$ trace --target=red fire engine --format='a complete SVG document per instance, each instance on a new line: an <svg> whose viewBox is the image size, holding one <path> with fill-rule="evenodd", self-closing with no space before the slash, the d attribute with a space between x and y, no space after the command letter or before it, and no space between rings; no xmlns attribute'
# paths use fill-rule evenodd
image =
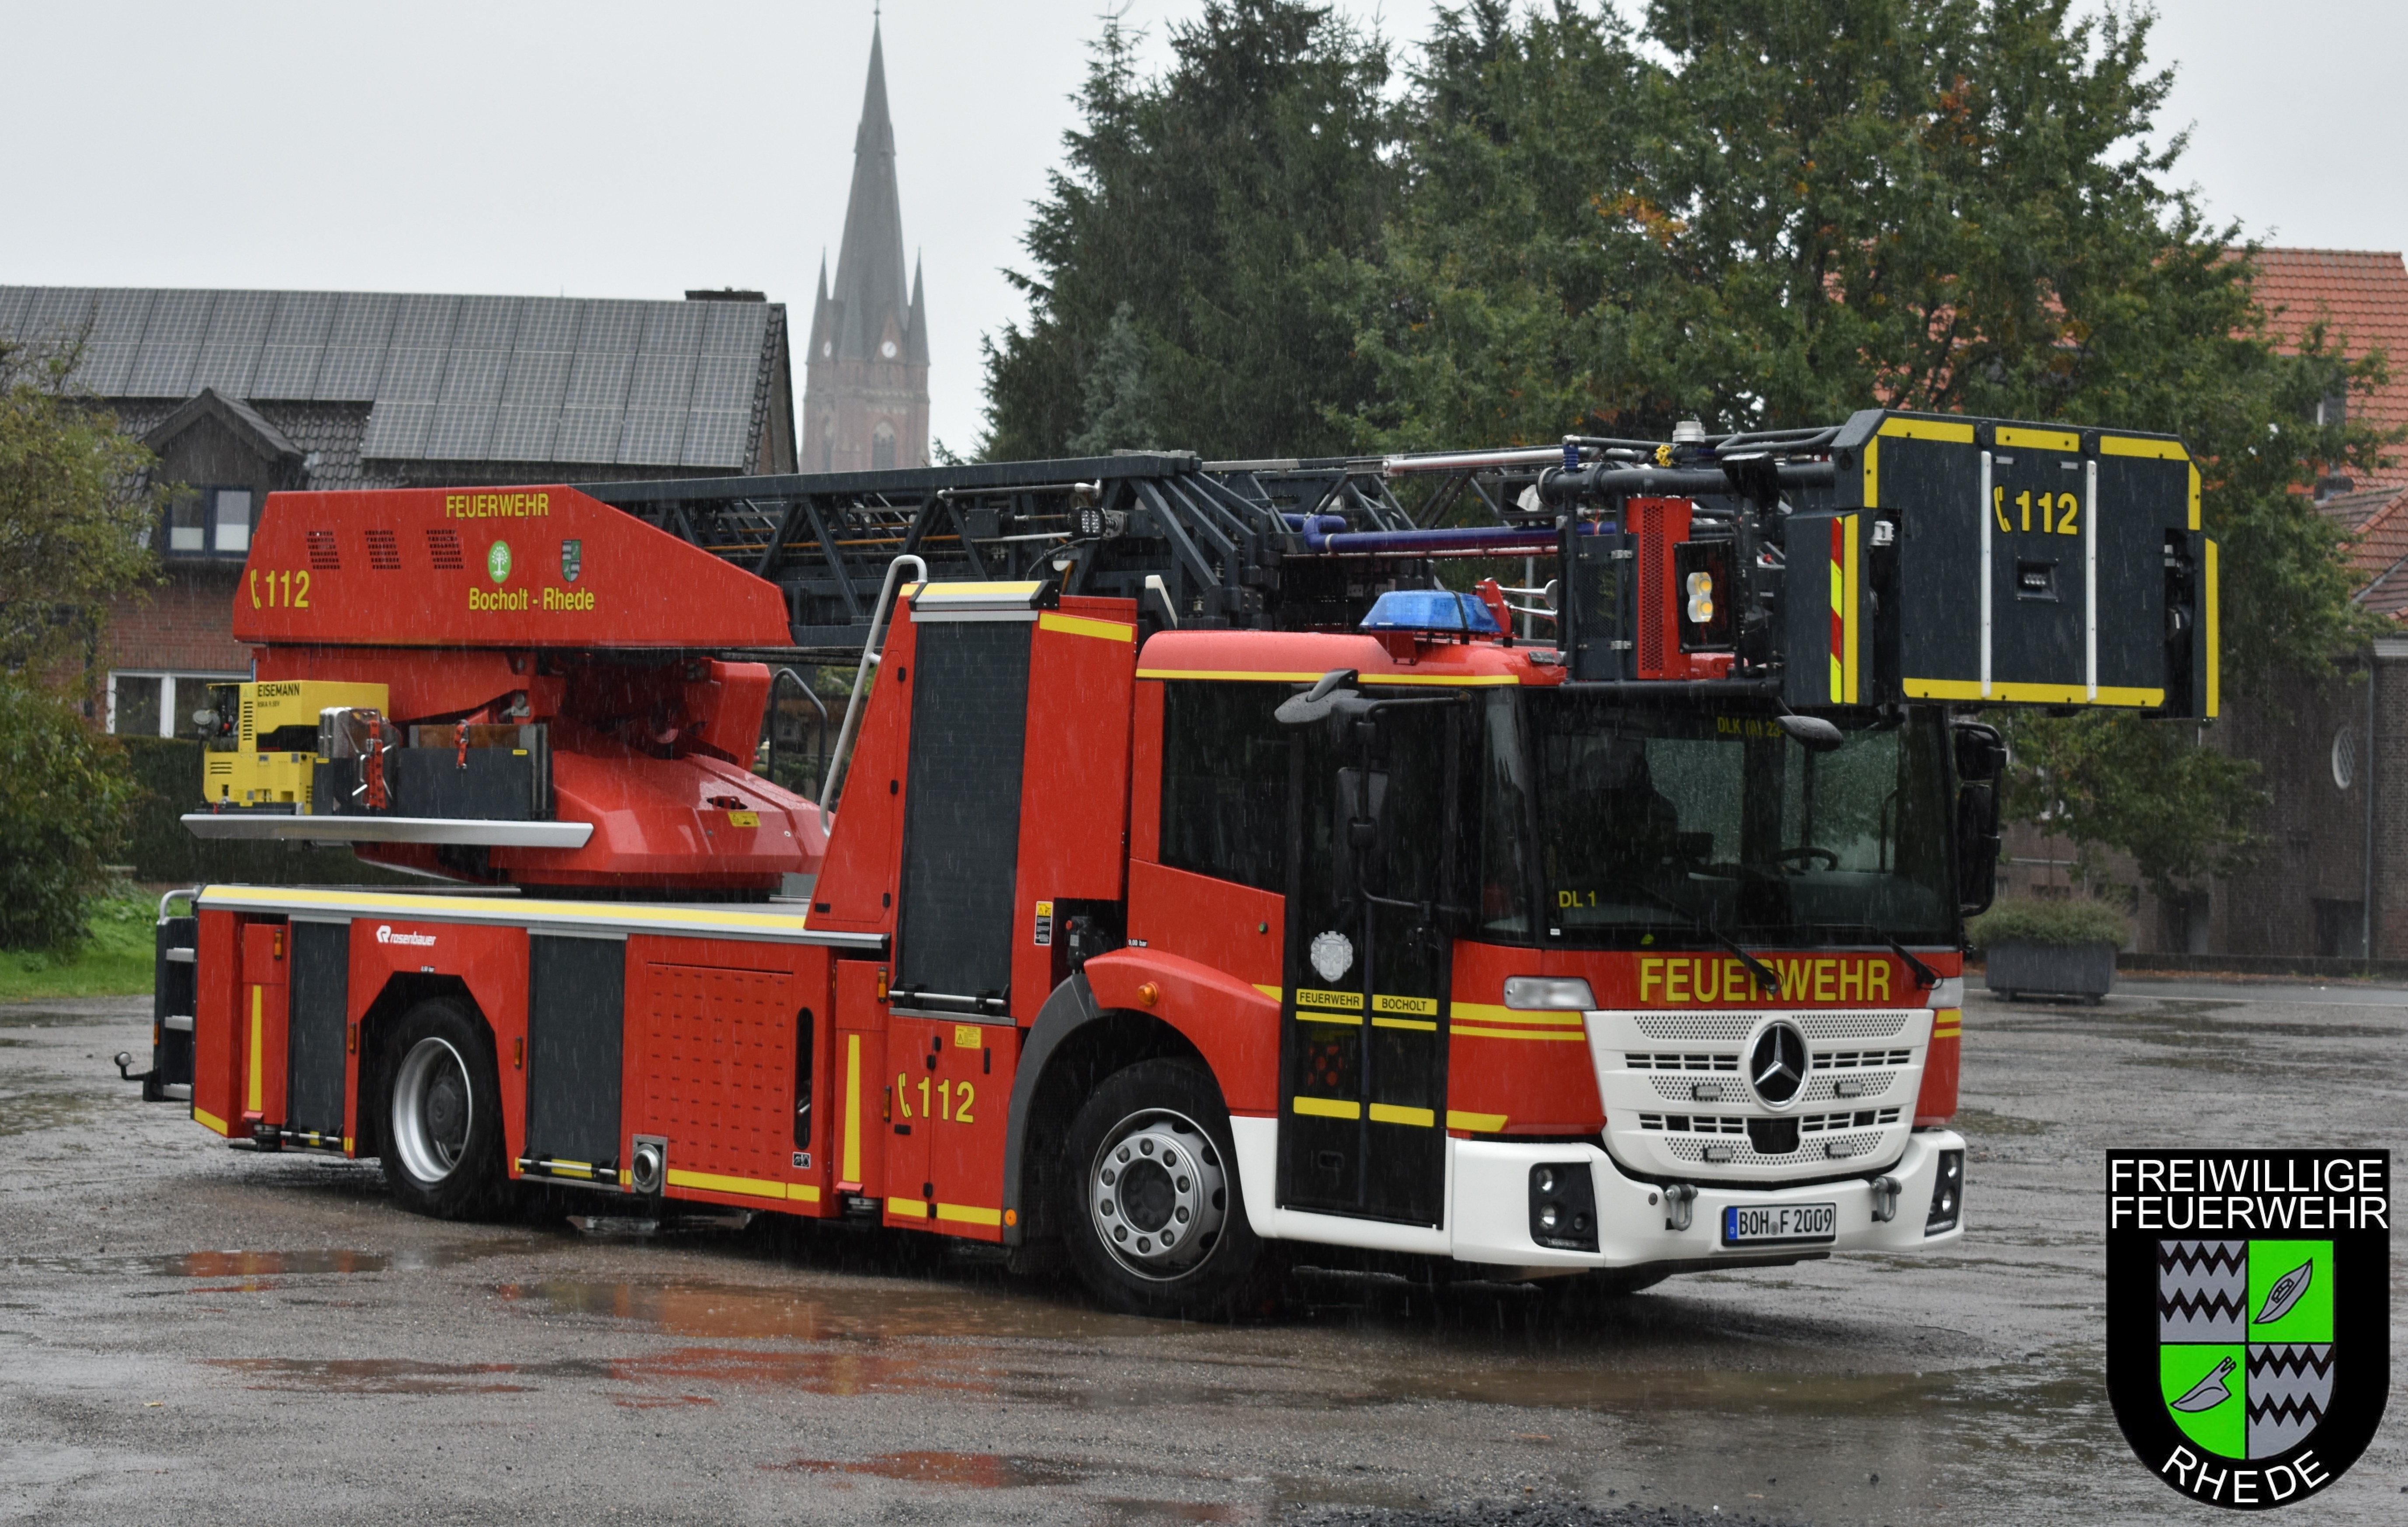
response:
<svg viewBox="0 0 2408 1527"><path fill-rule="evenodd" d="M1627 1288L1683 1271L1943 1245L1964 1232L1956 1108L1963 915L1986 904L1996 849L1998 735L1969 715L1990 705L2115 706L2187 718L2214 712L2214 548L2199 533L2196 471L2171 439L1873 412L1827 431L1670 443L1568 442L1559 464L1530 465L1521 512L1562 568L1550 591L1383 586L1334 622L1326 598L1293 630L1183 625L1168 600L1068 592L1074 551L1053 578L932 580L905 555L888 568L839 746L841 808L832 813L752 771L773 673L793 613L777 586L572 488L272 495L235 607L257 672L219 697L198 834L350 844L363 859L451 882L426 892L208 885L161 924L158 1045L150 1085L237 1144L378 1158L405 1207L467 1216L524 1180L575 1186L629 1206L681 1200L1064 1252L1100 1297L1132 1310L1206 1312L1257 1290L1279 1242L1427 1257L1515 1277L1585 1271ZM1343 521L1290 516L1297 557L1454 548L1443 530L1348 534ZM1058 541L1110 534L1090 513Z"/></svg>

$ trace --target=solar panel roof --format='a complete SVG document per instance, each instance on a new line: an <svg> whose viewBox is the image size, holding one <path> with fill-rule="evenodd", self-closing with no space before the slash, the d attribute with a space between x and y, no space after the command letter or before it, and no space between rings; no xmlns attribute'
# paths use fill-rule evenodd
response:
<svg viewBox="0 0 2408 1527"><path fill-rule="evenodd" d="M506 460L742 469L759 390L771 384L773 333L783 308L774 304L303 292L0 287L0 335L29 341L81 335L85 351L78 380L104 398L183 399L207 387L248 400L371 404L362 457L391 460Z"/></svg>

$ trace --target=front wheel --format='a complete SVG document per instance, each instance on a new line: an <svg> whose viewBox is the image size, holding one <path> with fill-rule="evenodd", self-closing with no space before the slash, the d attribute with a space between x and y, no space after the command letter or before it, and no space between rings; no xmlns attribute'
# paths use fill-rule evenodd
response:
<svg viewBox="0 0 2408 1527"><path fill-rule="evenodd" d="M486 1029L450 1001L422 1003L404 1016L391 1044L383 1160L384 1172L396 1202L414 1212L448 1219L469 1218L488 1209L502 1184L499 1085Z"/></svg>
<svg viewBox="0 0 2408 1527"><path fill-rule="evenodd" d="M1267 1255L1245 1217L1226 1108L1210 1076L1190 1063L1156 1059L1131 1066L1105 1079L1073 1119L1067 1141L1073 1171L1066 1177L1063 1213L1071 1257L1086 1285L1106 1304L1128 1313L1194 1318L1239 1312L1267 1293Z"/></svg>

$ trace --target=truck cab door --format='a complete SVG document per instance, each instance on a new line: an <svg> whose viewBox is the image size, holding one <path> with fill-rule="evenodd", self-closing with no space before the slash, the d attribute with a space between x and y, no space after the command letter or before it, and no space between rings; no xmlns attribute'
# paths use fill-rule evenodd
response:
<svg viewBox="0 0 2408 1527"><path fill-rule="evenodd" d="M1443 1219L1451 920L1457 878L1463 706L1442 702L1401 705L1297 728L1293 746L1280 1121L1279 1202L1284 1207L1436 1227Z"/></svg>

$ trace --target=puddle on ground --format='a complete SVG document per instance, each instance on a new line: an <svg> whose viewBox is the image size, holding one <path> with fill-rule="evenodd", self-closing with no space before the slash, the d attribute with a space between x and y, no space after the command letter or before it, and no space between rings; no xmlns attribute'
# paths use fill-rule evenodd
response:
<svg viewBox="0 0 2408 1527"><path fill-rule="evenodd" d="M1111 1336L1157 1334L1179 1328L1168 1322L1110 1315L1080 1307L1056 1295L1027 1294L942 1284L850 1279L844 1284L792 1288L697 1283L611 1283L557 1280L500 1285L502 1299L538 1302L552 1309L629 1321L669 1334L710 1339L783 1339L803 1342L970 1336L1089 1340Z"/></svg>
<svg viewBox="0 0 2408 1527"><path fill-rule="evenodd" d="M1997 1135L2008 1136L2040 1135L2051 1128L2046 1122L1960 1106L1955 1117L1955 1127L1971 1138Z"/></svg>
<svg viewBox="0 0 2408 1527"><path fill-rule="evenodd" d="M350 1394L456 1394L523 1392L532 1386L517 1381L523 1371L513 1364L452 1364L380 1359L319 1360L261 1358L203 1360L208 1365L237 1376L248 1389Z"/></svg>
<svg viewBox="0 0 2408 1527"><path fill-rule="evenodd" d="M395 1264L390 1255L353 1249L329 1249L311 1251L199 1251L150 1259L150 1270L158 1275L206 1279L384 1272Z"/></svg>
<svg viewBox="0 0 2408 1527"><path fill-rule="evenodd" d="M87 1123L98 1101L86 1092L0 1092L0 1137Z"/></svg>
<svg viewBox="0 0 2408 1527"><path fill-rule="evenodd" d="M771 1472L855 1474L922 1483L981 1490L1062 1486L1089 1477L1089 1471L1068 1462L983 1453L943 1451L904 1451L849 1462L800 1459L758 1466Z"/></svg>
<svg viewBox="0 0 2408 1527"><path fill-rule="evenodd" d="M0 1007L0 1029L50 1029L139 1023L149 1024L148 1015L140 1013L102 1013L78 1014L35 1009Z"/></svg>
<svg viewBox="0 0 2408 1527"><path fill-rule="evenodd" d="M783 1352L743 1349L685 1348L607 1363L608 1377L635 1385L673 1391L711 1384L760 1389L790 1389L835 1396L941 1391L976 1396L995 1393L994 1375L975 1363L977 1353L932 1347L907 1356L870 1351Z"/></svg>

